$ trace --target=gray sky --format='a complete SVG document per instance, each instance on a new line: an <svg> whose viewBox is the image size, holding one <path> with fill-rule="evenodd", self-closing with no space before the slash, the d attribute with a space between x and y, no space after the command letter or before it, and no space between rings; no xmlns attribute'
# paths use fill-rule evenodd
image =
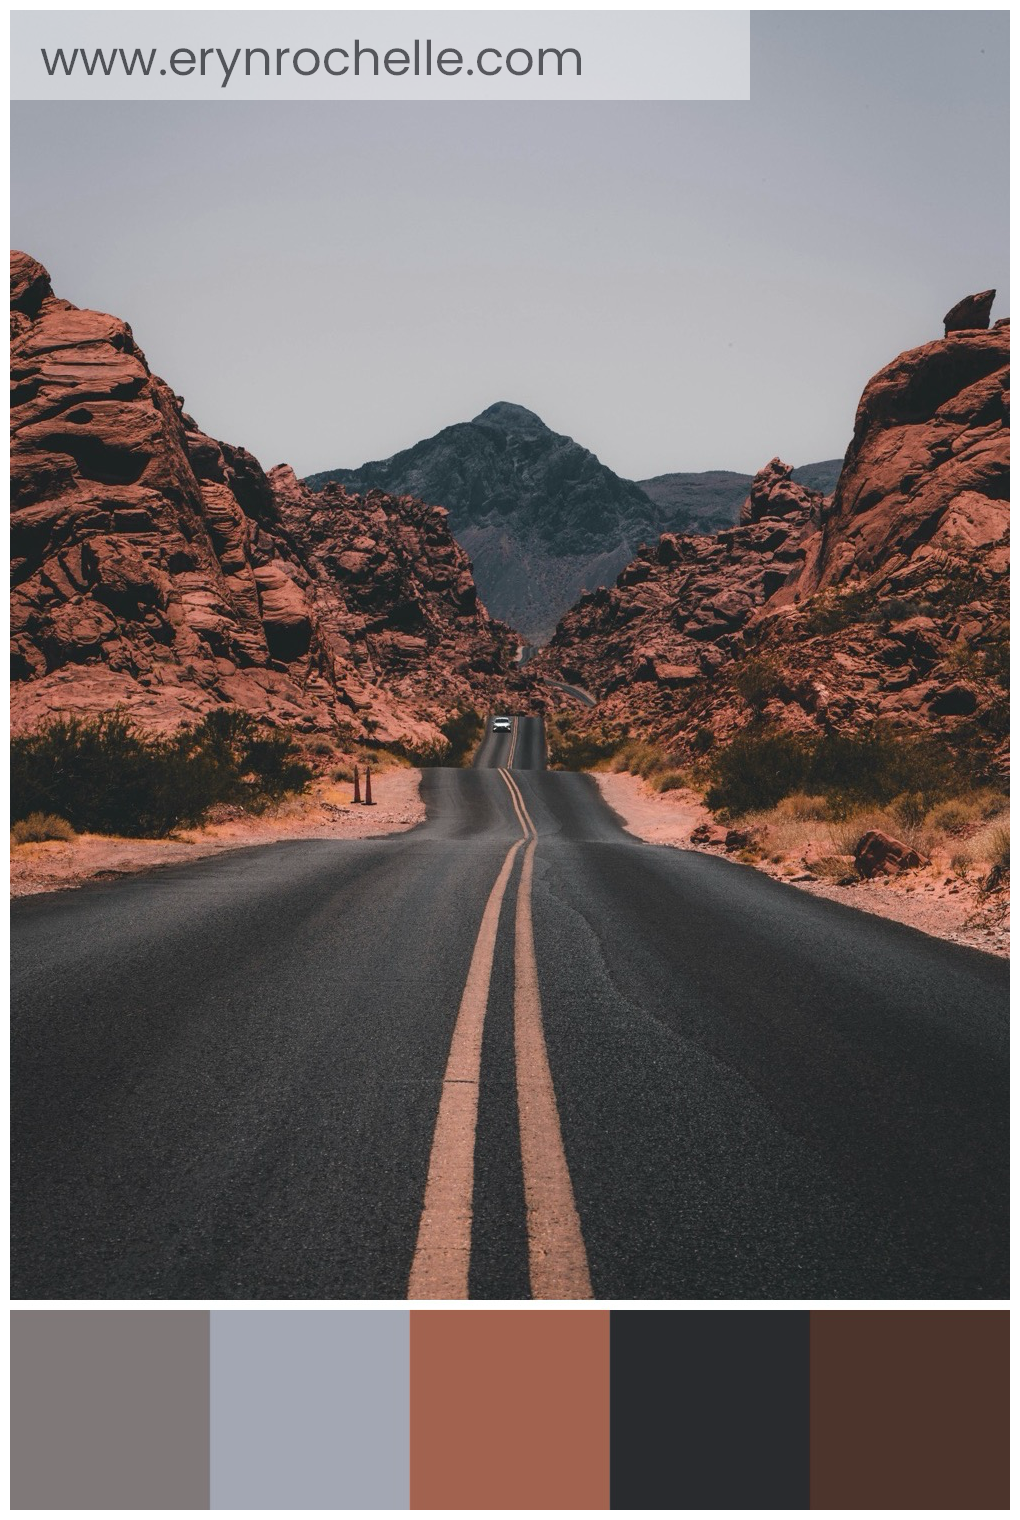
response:
<svg viewBox="0 0 1020 1520"><path fill-rule="evenodd" d="M899 351L941 334L941 314L962 295L993 285L1000 290L992 318L1008 314L1008 24L1005 12L755 13L752 18L752 102L656 104L16 104L13 113L13 243L45 262L60 296L128 319L153 368L170 382L207 432L247 446L268 466L286 459L301 473L386 456L501 399L525 405L632 479L675 470L756 469L776 452L795 464L843 454L864 381Z"/></svg>

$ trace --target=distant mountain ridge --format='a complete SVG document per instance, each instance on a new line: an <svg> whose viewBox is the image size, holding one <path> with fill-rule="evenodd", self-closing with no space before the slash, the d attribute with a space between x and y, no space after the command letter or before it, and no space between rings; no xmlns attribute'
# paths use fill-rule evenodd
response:
<svg viewBox="0 0 1020 1520"><path fill-rule="evenodd" d="M656 533L656 508L636 484L623 480L578 443L549 429L534 413L512 403L498 402L468 422L453 425L386 460L369 462L357 469L336 469L308 477L307 484L316 491L332 480L362 494L374 488L418 495L449 510L451 531L472 558L476 579L489 609L535 643L549 636L558 618L586 586L613 579L644 539Z"/></svg>
<svg viewBox="0 0 1020 1520"><path fill-rule="evenodd" d="M713 534L737 523L741 506L747 498L754 476L720 469L716 471L671 473L636 482L664 513L662 531L702 534ZM830 496L834 492L843 460L832 459L801 466L794 470L793 478L797 483Z"/></svg>
<svg viewBox="0 0 1020 1520"><path fill-rule="evenodd" d="M672 474L639 483L622 479L579 443L552 430L535 413L511 402L497 402L468 422L455 424L385 460L368 462L355 469L339 468L310 475L305 483L316 492L332 481L361 494L376 489L399 495L408 494L448 509L453 534L472 559L475 578L487 607L534 643L545 642L559 618L584 590L611 583L643 542L657 540L663 531L712 533L735 523L753 476L726 471ZM834 488L841 460L803 467L824 479L826 492Z"/></svg>

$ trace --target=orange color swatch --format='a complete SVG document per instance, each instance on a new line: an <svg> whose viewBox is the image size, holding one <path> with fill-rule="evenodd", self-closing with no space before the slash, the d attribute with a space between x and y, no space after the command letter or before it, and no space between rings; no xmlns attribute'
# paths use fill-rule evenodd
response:
<svg viewBox="0 0 1020 1520"><path fill-rule="evenodd" d="M419 1311L411 1317L411 1507L421 1509L600 1509L609 1507L609 1311L535 1310Z"/></svg>

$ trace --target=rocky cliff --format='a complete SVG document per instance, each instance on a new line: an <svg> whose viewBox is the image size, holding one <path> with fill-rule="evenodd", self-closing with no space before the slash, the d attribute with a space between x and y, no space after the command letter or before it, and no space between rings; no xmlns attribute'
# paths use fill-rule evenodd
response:
<svg viewBox="0 0 1020 1520"><path fill-rule="evenodd" d="M23 728L53 714L95 713L121 707L151 729L165 731L215 706L232 703L275 722L410 745L435 743L438 724L460 705L503 705L521 681L513 663L517 640L478 601L467 558L449 533L445 512L410 499L375 493L366 499L338 490L313 498L284 467L267 475L249 452L204 435L166 384L151 373L128 325L114 317L77 308L53 295L46 270L26 254L11 259L13 721Z"/></svg>
<svg viewBox="0 0 1020 1520"><path fill-rule="evenodd" d="M1001 763L1006 717L1008 518L1008 322L988 328L988 293L971 310L975 326L960 328L951 312L946 336L902 354L869 381L858 408L853 437L831 499L796 482L789 467L775 459L755 478L737 526L712 537L665 536L624 569L613 588L586 597L562 620L538 667L591 690L600 700L596 721L609 720L682 753L710 747L754 721L806 732L851 731L873 720L945 732Z"/></svg>

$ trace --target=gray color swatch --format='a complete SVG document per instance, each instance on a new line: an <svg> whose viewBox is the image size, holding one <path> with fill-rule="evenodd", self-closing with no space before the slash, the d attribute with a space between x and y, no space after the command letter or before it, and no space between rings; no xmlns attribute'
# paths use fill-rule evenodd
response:
<svg viewBox="0 0 1020 1520"><path fill-rule="evenodd" d="M211 1508L408 1508L409 1501L409 1311L334 1310L320 1311L218 1310L211 1317Z"/></svg>
<svg viewBox="0 0 1020 1520"><path fill-rule="evenodd" d="M20 1310L11 1313L11 1507L29 1509L206 1509L209 1502L209 1315L204 1311Z"/></svg>

